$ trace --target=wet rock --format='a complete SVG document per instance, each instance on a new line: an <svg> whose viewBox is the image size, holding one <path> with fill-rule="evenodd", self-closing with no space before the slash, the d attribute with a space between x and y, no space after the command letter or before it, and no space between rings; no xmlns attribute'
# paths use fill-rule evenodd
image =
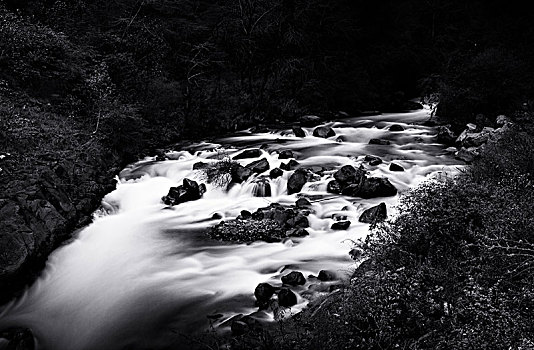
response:
<svg viewBox="0 0 534 350"><path fill-rule="evenodd" d="M379 205L371 207L363 212L359 219L360 222L367 223L374 223L385 220L387 217L387 211L386 204L382 201Z"/></svg>
<svg viewBox="0 0 534 350"><path fill-rule="evenodd" d="M196 200L201 198L206 189L204 184L199 184L192 180L185 178L182 185L175 187L171 187L168 194L161 198L164 204L173 206L184 202Z"/></svg>
<svg viewBox="0 0 534 350"><path fill-rule="evenodd" d="M270 167L268 161L264 158L261 159L253 162L245 166L249 169L253 172L259 174L269 170Z"/></svg>
<svg viewBox="0 0 534 350"><path fill-rule="evenodd" d="M281 163L280 167L282 170L291 171L296 169L301 165L296 160L292 159L287 162L289 163Z"/></svg>
<svg viewBox="0 0 534 350"><path fill-rule="evenodd" d="M343 221L347 220L348 217L346 215L334 214L333 213L332 218L333 220L338 221Z"/></svg>
<svg viewBox="0 0 534 350"><path fill-rule="evenodd" d="M302 126L310 127L315 126L321 123L322 123L322 118L318 117L320 116L310 115L306 115L299 118L299 121Z"/></svg>
<svg viewBox="0 0 534 350"><path fill-rule="evenodd" d="M374 138L369 141L369 144L380 145L390 145L390 141L389 140Z"/></svg>
<svg viewBox="0 0 534 350"><path fill-rule="evenodd" d="M224 216L220 213L214 213L211 218L211 219L216 220L222 219L223 217Z"/></svg>
<svg viewBox="0 0 534 350"><path fill-rule="evenodd" d="M334 178L343 186L347 184L359 183L365 176L365 171L362 167L357 169L350 165L346 165L341 168L334 174Z"/></svg>
<svg viewBox="0 0 534 350"><path fill-rule="evenodd" d="M401 172L406 170L401 166L395 163L390 163L389 170L392 171L396 171Z"/></svg>
<svg viewBox="0 0 534 350"><path fill-rule="evenodd" d="M396 132L404 131L405 129L404 127L398 124L394 124L389 127L389 131Z"/></svg>
<svg viewBox="0 0 534 350"><path fill-rule="evenodd" d="M350 254L351 259L356 260L360 259L361 258L363 254L363 250L359 248L354 248L349 251L349 256Z"/></svg>
<svg viewBox="0 0 534 350"><path fill-rule="evenodd" d="M332 224L331 229L336 230L345 230L349 228L351 224L351 222L349 221L339 221Z"/></svg>
<svg viewBox="0 0 534 350"><path fill-rule="evenodd" d="M278 302L280 306L286 307L290 307L296 304L297 304L297 298L295 294L290 289L286 288L283 288L279 291L278 296Z"/></svg>
<svg viewBox="0 0 534 350"><path fill-rule="evenodd" d="M338 279L338 278L337 274L333 271L327 270L321 270L319 273L317 278L321 281L333 281Z"/></svg>
<svg viewBox="0 0 534 350"><path fill-rule="evenodd" d="M467 148L480 146L486 143L495 131L493 128L485 127L479 132L473 132L469 129L464 130L461 134L456 140L456 144Z"/></svg>
<svg viewBox="0 0 534 350"><path fill-rule="evenodd" d="M309 235L308 231L306 229L302 228L295 228L287 231L286 232L286 236L289 237L304 237Z"/></svg>
<svg viewBox="0 0 534 350"><path fill-rule="evenodd" d="M294 158L294 155L292 151L290 150L284 150L279 153L279 159L285 159Z"/></svg>
<svg viewBox="0 0 534 350"><path fill-rule="evenodd" d="M454 144L455 140L456 140L456 136L452 130L450 129L450 125L446 125L442 126L437 127L437 139L439 143L442 143L446 145Z"/></svg>
<svg viewBox="0 0 534 350"><path fill-rule="evenodd" d="M446 148L444 151L448 153L454 153L458 151L459 150L455 147L451 146L451 147Z"/></svg>
<svg viewBox="0 0 534 350"><path fill-rule="evenodd" d="M283 175L283 170L279 168L275 168L271 170L269 174L269 177L273 179L277 178Z"/></svg>
<svg viewBox="0 0 534 350"><path fill-rule="evenodd" d="M302 169L297 169L290 177L288 181L287 186L288 194L292 194L300 192L304 185L307 181L308 175L306 170Z"/></svg>
<svg viewBox="0 0 534 350"><path fill-rule="evenodd" d="M291 129L296 137L300 137L302 138L306 136L306 134L304 130L301 128L296 126Z"/></svg>
<svg viewBox="0 0 534 350"><path fill-rule="evenodd" d="M262 155L262 151L259 149L247 149L233 157L232 159L235 160L245 159L252 158L258 158Z"/></svg>
<svg viewBox="0 0 534 350"><path fill-rule="evenodd" d="M368 162L369 165L374 166L381 164L382 162L381 158L380 158L376 156L370 155L366 155L364 159L365 162Z"/></svg>
<svg viewBox="0 0 534 350"><path fill-rule="evenodd" d="M247 180L253 173L254 172L250 169L238 164L236 164L231 167L230 175L231 173L231 178L232 182L239 183L241 183Z"/></svg>
<svg viewBox="0 0 534 350"><path fill-rule="evenodd" d="M239 215L238 219L247 220L251 218L252 217L252 213L250 211L246 210L242 210L240 213L240 217Z"/></svg>
<svg viewBox="0 0 534 350"><path fill-rule="evenodd" d="M298 199L295 204L298 208L304 208L309 207L311 206L311 202L306 198L304 197L302 197Z"/></svg>
<svg viewBox="0 0 534 350"><path fill-rule="evenodd" d="M397 194L397 189L392 185L388 179L384 178L376 178L367 178L360 184L355 184L347 186L343 189L342 194L348 196L365 198L366 199L380 197L393 196Z"/></svg>
<svg viewBox="0 0 534 350"><path fill-rule="evenodd" d="M327 192L336 194L340 194L342 190L341 184L336 180L331 180L333 181L328 182L327 187Z"/></svg>
<svg viewBox="0 0 534 350"><path fill-rule="evenodd" d="M250 329L249 328L248 324L244 322L239 320L236 320L231 323L231 331L233 336L239 336L248 333Z"/></svg>
<svg viewBox="0 0 534 350"><path fill-rule="evenodd" d="M258 305L263 306L265 306L274 294L275 290L275 288L269 284L267 283L260 283L255 289L254 294L256 298Z"/></svg>
<svg viewBox="0 0 534 350"><path fill-rule="evenodd" d="M328 127L321 126L314 129L313 134L313 136L317 137L326 138L332 137L336 135L335 131L332 128Z"/></svg>
<svg viewBox="0 0 534 350"><path fill-rule="evenodd" d="M247 211L243 211L239 217L234 220L225 221L218 224L209 229L207 233L211 238L225 241L250 242L261 240L268 242L278 242L290 236L297 237L302 237L308 235L308 232L303 229L309 226L309 222L307 216L310 211L292 207L285 207L277 203L273 203L267 207L261 208L251 214Z"/></svg>
<svg viewBox="0 0 534 350"><path fill-rule="evenodd" d="M285 284L291 285L292 286L303 285L307 282L304 276L301 272L297 271L293 271L288 274L284 276L281 277L281 281Z"/></svg>

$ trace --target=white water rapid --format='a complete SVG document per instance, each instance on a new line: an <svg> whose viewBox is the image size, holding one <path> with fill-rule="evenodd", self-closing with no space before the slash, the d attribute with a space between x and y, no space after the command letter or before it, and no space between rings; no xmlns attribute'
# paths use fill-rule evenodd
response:
<svg viewBox="0 0 534 350"><path fill-rule="evenodd" d="M207 327L209 314L223 314L216 326L238 313L249 314L256 311L253 292L258 283L265 282L280 286L280 277L293 270L301 271L307 278L307 284L291 289L299 295L293 312L299 311L319 288L318 280L307 275L317 275L321 269L335 270L346 277L355 266L348 253L353 241L368 235L368 225L357 222L362 211L383 201L391 214L398 197L367 199L339 196L326 193L326 186L336 169L347 164L359 166L367 154L382 157L383 163L377 166L364 165L372 176L387 177L400 192L415 186L430 175L453 172L458 162L444 152L444 146L436 142L435 129L416 124L428 119L428 109L415 112L352 118L324 124L332 127L337 135L328 139L312 137L313 128L304 128L309 136L297 139L290 130L273 130L268 133L243 132L211 143L196 143L166 154L172 159L163 161L148 158L122 170L117 188L102 200L110 215L100 215L70 243L57 249L49 258L42 276L18 299L0 309L0 329L19 326L32 328L39 349L59 350L179 348L179 334L189 334ZM301 193L315 195L312 199L314 213L310 214L309 236L278 243L255 242L249 245L212 241L204 232L222 219L211 219L216 212L225 220L236 218L243 208L252 212L273 202L289 205L296 203L297 195L287 195L286 184L291 172L286 171L282 177L270 181L272 197L254 197L254 177L226 192L209 184L203 198L168 208L160 201L172 186L180 185L185 177L202 182L197 171L191 170L194 162L215 160L221 147L230 157L244 149L260 147L271 168L281 166L277 154L283 150L292 150L303 167L316 166L330 168L319 181L306 183ZM335 213L347 215L352 223L348 230L334 231L330 229ZM392 172L387 169L392 160L406 168L405 172ZM369 145L370 138L386 138L392 145ZM406 127L404 131L392 132L387 129L393 123ZM243 166L259 158L238 160ZM344 206L350 206L350 211L340 211Z"/></svg>

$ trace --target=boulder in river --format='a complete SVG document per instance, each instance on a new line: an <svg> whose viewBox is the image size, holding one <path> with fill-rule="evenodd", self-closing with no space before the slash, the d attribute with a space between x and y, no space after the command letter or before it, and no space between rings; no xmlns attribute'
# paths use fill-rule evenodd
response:
<svg viewBox="0 0 534 350"><path fill-rule="evenodd" d="M341 168L334 174L334 178L343 186L348 184L359 183L365 176L365 170L361 167L357 169L350 165L346 165Z"/></svg>
<svg viewBox="0 0 534 350"><path fill-rule="evenodd" d="M307 181L308 177L308 174L306 170L302 169L297 169L290 177L288 181L287 186L288 194L292 194L300 192L304 185Z"/></svg>
<svg viewBox="0 0 534 350"><path fill-rule="evenodd" d="M161 199L166 205L170 205L172 206L189 201L200 199L205 192L206 188L204 184L199 184L192 180L185 178L182 185L175 187L171 187L168 194Z"/></svg>
<svg viewBox="0 0 534 350"><path fill-rule="evenodd" d="M273 179L277 178L283 175L283 170L279 168L275 168L271 170L269 174L269 177Z"/></svg>
<svg viewBox="0 0 534 350"><path fill-rule="evenodd" d="M279 159L285 159L294 158L294 155L292 151L290 150L284 150L279 153Z"/></svg>
<svg viewBox="0 0 534 350"><path fill-rule="evenodd" d="M281 279L282 283L293 286L302 285L306 284L306 280L302 272L297 271L293 271L288 274L284 276L281 277Z"/></svg>
<svg viewBox="0 0 534 350"><path fill-rule="evenodd" d="M390 163L389 169L390 171L394 171L401 172L406 170L401 166L395 163Z"/></svg>
<svg viewBox="0 0 534 350"><path fill-rule="evenodd" d="M274 294L275 292L275 288L271 285L267 283L260 283L255 289L254 294L256 298L257 302L259 306L266 306L266 305Z"/></svg>
<svg viewBox="0 0 534 350"><path fill-rule="evenodd" d="M336 194L340 194L342 190L342 187L340 183L336 180L331 180L333 181L328 182L327 187L327 192Z"/></svg>
<svg viewBox="0 0 534 350"><path fill-rule="evenodd" d="M296 137L300 137L302 138L306 136L306 132L300 127L296 126L295 125L292 129L293 132Z"/></svg>
<svg viewBox="0 0 534 350"><path fill-rule="evenodd" d="M371 138L373 139L370 139L369 144L380 145L390 145L390 141L388 140L375 138Z"/></svg>
<svg viewBox="0 0 534 350"><path fill-rule="evenodd" d="M459 151L455 154L455 158L465 161L466 163L470 163L474 161L473 160L479 156L481 151L481 147L471 147L469 148L461 147Z"/></svg>
<svg viewBox="0 0 534 350"><path fill-rule="evenodd" d="M389 180L385 178L381 178L371 177L372 178L367 178L359 184L353 184L348 186L343 189L342 194L349 196L365 198L366 199L380 197L393 196L397 194L397 189L391 184Z"/></svg>
<svg viewBox="0 0 534 350"><path fill-rule="evenodd" d="M255 161L245 166L253 172L259 174L269 170L270 166L268 162L265 158L263 158Z"/></svg>
<svg viewBox="0 0 534 350"><path fill-rule="evenodd" d="M292 159L287 162L289 163L281 163L280 168L280 169L288 171L291 171L296 169L301 165L296 160Z"/></svg>
<svg viewBox="0 0 534 350"><path fill-rule="evenodd" d="M281 289L278 294L278 302L280 306L286 307L290 307L296 304L297 304L297 298L295 294L290 289L286 288L281 288Z"/></svg>
<svg viewBox="0 0 534 350"><path fill-rule="evenodd" d="M365 162L368 162L369 165L374 166L378 165L382 163L382 159L376 156L370 155L366 155L364 159Z"/></svg>
<svg viewBox="0 0 534 350"><path fill-rule="evenodd" d="M308 231L306 229L302 228L292 228L294 229L287 230L285 234L286 234L287 237L304 237L309 235Z"/></svg>
<svg viewBox="0 0 534 350"><path fill-rule="evenodd" d="M316 128L315 128L313 132L313 136L317 137L326 138L332 137L336 135L335 131L330 127L321 126Z"/></svg>
<svg viewBox="0 0 534 350"><path fill-rule="evenodd" d="M387 217L387 211L386 204L382 201L379 205L371 207L363 212L359 219L360 222L367 223L374 223L385 220Z"/></svg>
<svg viewBox="0 0 534 350"><path fill-rule="evenodd" d="M298 199L295 204L297 208L306 208L311 206L311 202L306 198L304 197L302 197Z"/></svg>
<svg viewBox="0 0 534 350"><path fill-rule="evenodd" d="M345 230L349 228L351 224L351 222L349 221L338 221L334 223L333 223L331 227L331 229L336 230Z"/></svg>
<svg viewBox="0 0 534 350"><path fill-rule="evenodd" d="M327 270L321 270L319 273L317 278L321 281L333 281L338 279L338 278L337 274L333 271Z"/></svg>
<svg viewBox="0 0 534 350"><path fill-rule="evenodd" d="M236 155L231 159L235 160L245 159L252 158L257 158L261 156L262 155L262 151L259 149L255 148L253 149L249 149L245 150L240 153Z"/></svg>
<svg viewBox="0 0 534 350"><path fill-rule="evenodd" d="M396 132L404 131L405 129L404 127L398 124L394 124L389 127L389 131Z"/></svg>

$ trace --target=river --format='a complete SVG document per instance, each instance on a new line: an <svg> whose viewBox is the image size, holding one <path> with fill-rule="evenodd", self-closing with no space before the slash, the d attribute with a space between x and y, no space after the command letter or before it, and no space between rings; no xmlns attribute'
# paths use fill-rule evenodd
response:
<svg viewBox="0 0 534 350"><path fill-rule="evenodd" d="M348 118L323 124L333 128L337 135L327 139L312 137L313 128L303 128L309 136L296 138L290 128L262 133L242 132L210 142L190 144L166 153L170 159L162 161L147 158L129 166L121 172L116 190L105 196L92 224L77 233L74 239L51 254L40 278L18 299L4 306L0 315L0 329L19 326L32 328L39 349L142 349L179 348L179 334L189 335L210 325L207 315L222 314L212 325L216 328L235 315L255 313L256 317L268 320L273 314L267 311L258 312L253 293L257 283L267 282L280 287L280 277L293 270L301 271L307 277L325 269L336 271L341 278L347 278L356 265L348 254L354 241L368 235L369 225L357 221L363 210L384 201L391 216L399 196L365 199L333 195L326 192L326 187L336 169L347 164L358 166L367 154L382 157L383 163L377 166L364 165L372 176L387 177L401 193L429 178L454 173L458 164L436 140L435 129L420 124L430 116L428 109L407 113ZM199 172L191 169L197 161L214 161L222 153L232 156L247 148L261 148L272 169L280 165L278 152L290 149L303 167L324 167L328 169L317 181L306 183L300 194L311 194L313 213L309 215L309 236L273 243L232 244L211 240L205 233L210 226L237 217L243 209L252 211L275 202L290 206L296 202L297 194L288 195L286 185L291 172L285 171L282 177L270 180L271 197L256 197L255 177L226 191L208 184L203 198L168 208L160 201L172 186L178 186L185 177L202 181ZM317 279L309 277L305 285L291 288L298 296L298 304L291 309L297 313L309 300L325 290ZM348 230L331 230L334 214L346 215L352 223ZM369 145L370 138L390 139L391 145ZM404 167L406 171L394 172L388 169L391 160ZM387 130L392 123L402 125L406 130L395 132ZM243 166L258 158L238 160ZM341 211L346 205L351 210Z"/></svg>

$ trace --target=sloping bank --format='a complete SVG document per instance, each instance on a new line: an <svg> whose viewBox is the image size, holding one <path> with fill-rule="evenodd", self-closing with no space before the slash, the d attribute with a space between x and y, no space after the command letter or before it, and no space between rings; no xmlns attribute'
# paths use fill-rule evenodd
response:
<svg viewBox="0 0 534 350"><path fill-rule="evenodd" d="M269 332L263 330L233 339L231 348L240 349L260 347L286 349L528 349L534 346L534 213L531 202L534 197L534 136L532 124L510 125L507 131L486 143L465 173L455 179L424 184L402 197L399 217L375 227L372 235L358 245L362 253L362 263L345 287L314 303L305 312L290 319L280 321L276 330Z"/></svg>

